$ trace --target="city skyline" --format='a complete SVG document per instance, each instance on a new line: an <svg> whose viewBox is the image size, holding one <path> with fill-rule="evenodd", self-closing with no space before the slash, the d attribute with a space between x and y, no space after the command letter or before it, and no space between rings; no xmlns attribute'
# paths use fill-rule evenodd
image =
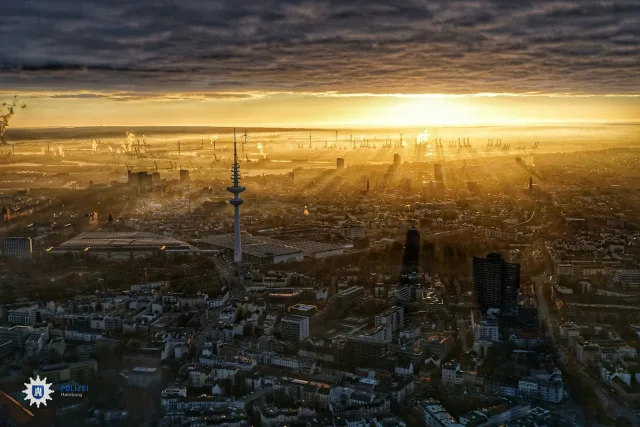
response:
<svg viewBox="0 0 640 427"><path fill-rule="evenodd" d="M0 1L0 425L24 426L87 425L143 427L364 426L386 427L539 426L640 426L640 3L636 0L398 0L246 0Z"/></svg>

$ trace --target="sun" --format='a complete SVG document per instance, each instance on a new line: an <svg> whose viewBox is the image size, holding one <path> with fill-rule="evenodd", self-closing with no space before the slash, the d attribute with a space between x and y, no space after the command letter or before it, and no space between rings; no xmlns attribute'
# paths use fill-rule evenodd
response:
<svg viewBox="0 0 640 427"><path fill-rule="evenodd" d="M438 126L457 125L461 126L475 124L476 118L472 111L462 98L449 98L445 96L424 96L426 97L404 98L396 98L389 102L382 116L382 124L390 126L408 126L423 125Z"/></svg>

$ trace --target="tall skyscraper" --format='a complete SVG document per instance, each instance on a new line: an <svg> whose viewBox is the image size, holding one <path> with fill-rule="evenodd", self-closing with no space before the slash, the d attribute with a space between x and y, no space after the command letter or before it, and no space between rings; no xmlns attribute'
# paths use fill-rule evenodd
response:
<svg viewBox="0 0 640 427"><path fill-rule="evenodd" d="M413 226L408 229L406 236L403 257L402 274L406 274L417 273L419 270L419 264L421 241L420 232Z"/></svg>
<svg viewBox="0 0 640 427"><path fill-rule="evenodd" d="M344 169L345 162L344 158L337 158L336 161L337 169L340 170Z"/></svg>
<svg viewBox="0 0 640 427"><path fill-rule="evenodd" d="M234 127L234 162L231 170L232 174L232 180L233 186L227 188L227 190L235 196L230 200L230 204L234 207L234 262L238 263L242 262L241 240L240 227L240 222L239 209L241 204L243 204L243 200L239 198L239 194L245 191L245 187L240 187L240 169L237 152L236 131Z"/></svg>
<svg viewBox="0 0 640 427"><path fill-rule="evenodd" d="M489 253L486 258L473 257L473 291L478 309L484 314L490 309L499 309L502 317L517 317L519 301L520 273L520 265L513 263L507 263L501 255L496 253Z"/></svg>
<svg viewBox="0 0 640 427"><path fill-rule="evenodd" d="M394 165L395 167L399 167L401 164L401 158L400 154L394 154Z"/></svg>
<svg viewBox="0 0 640 427"><path fill-rule="evenodd" d="M434 164L434 181L443 181L442 165L438 163Z"/></svg>

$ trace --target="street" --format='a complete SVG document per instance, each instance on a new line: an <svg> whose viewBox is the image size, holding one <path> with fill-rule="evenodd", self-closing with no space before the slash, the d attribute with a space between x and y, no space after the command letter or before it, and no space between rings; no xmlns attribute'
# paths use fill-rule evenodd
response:
<svg viewBox="0 0 640 427"><path fill-rule="evenodd" d="M548 276L544 274L533 278L541 323L544 324L547 331L546 336L559 359L563 368L570 364L570 359L565 347L556 343L555 336L558 330L559 326L557 318L549 311L548 303L544 297L545 285L548 285ZM575 363L571 363L571 368L582 377L587 379L597 393L603 407L606 411L608 415L614 418L625 417L635 425L640 425L640 414L637 410L627 407L620 403L616 397L611 395L609 390L599 379L597 380L588 375L583 366Z"/></svg>

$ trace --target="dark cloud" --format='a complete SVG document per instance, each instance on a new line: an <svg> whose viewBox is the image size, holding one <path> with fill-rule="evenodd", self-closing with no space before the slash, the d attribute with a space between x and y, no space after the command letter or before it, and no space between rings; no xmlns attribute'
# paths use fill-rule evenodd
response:
<svg viewBox="0 0 640 427"><path fill-rule="evenodd" d="M243 100L260 98L265 96L265 93L241 92L218 92L204 93L200 92L196 93L182 92L178 93L156 92L99 92L95 91L75 92L68 91L60 92L48 92L39 91L35 92L23 92L22 94L32 98L72 99L109 99L119 101L143 101L153 99L160 100ZM21 93L15 93L16 96Z"/></svg>
<svg viewBox="0 0 640 427"><path fill-rule="evenodd" d="M636 1L538 1L502 0L450 1L404 0L393 2L374 0L277 1L185 0L144 1L114 0L0 1L0 91L24 90L93 91L132 94L194 92L285 91L400 93L554 92L584 94L640 94L640 3Z"/></svg>

